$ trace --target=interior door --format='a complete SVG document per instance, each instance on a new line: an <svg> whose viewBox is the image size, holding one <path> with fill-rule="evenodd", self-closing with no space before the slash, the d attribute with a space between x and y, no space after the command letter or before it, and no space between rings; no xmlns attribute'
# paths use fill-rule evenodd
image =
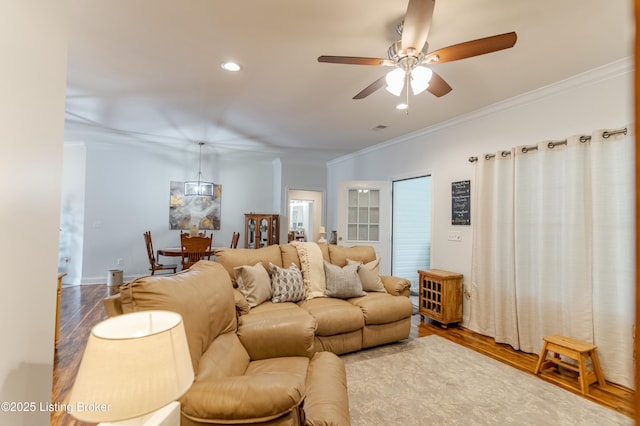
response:
<svg viewBox="0 0 640 426"><path fill-rule="evenodd" d="M390 230L391 226L390 215L391 206L390 185L389 181L341 181L338 188L337 237L339 245L353 246L358 245L372 245L378 257L381 258L380 268L381 274L390 274L391 255L390 248Z"/></svg>

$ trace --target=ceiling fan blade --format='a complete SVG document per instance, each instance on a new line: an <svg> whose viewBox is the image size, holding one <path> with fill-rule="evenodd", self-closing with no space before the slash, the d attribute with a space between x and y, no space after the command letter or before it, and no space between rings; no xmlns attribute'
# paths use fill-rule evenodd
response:
<svg viewBox="0 0 640 426"><path fill-rule="evenodd" d="M393 65L393 61L387 59L377 58L358 57L338 56L327 56L323 55L318 57L318 62L325 63L347 64L358 65L372 65L376 66L381 65Z"/></svg>
<svg viewBox="0 0 640 426"><path fill-rule="evenodd" d="M415 49L416 53L422 50L428 37L435 4L435 0L409 0L409 2L403 25L401 44L402 50L406 52L409 49Z"/></svg>
<svg viewBox="0 0 640 426"><path fill-rule="evenodd" d="M439 75L437 73L433 72L427 91L438 97L444 96L452 90L451 86Z"/></svg>
<svg viewBox="0 0 640 426"><path fill-rule="evenodd" d="M423 62L430 63L444 63L481 55L513 47L517 40L517 34L514 32L507 33L469 41L439 49L426 55Z"/></svg>
<svg viewBox="0 0 640 426"><path fill-rule="evenodd" d="M386 82L385 77L386 79L386 75L383 75L383 76L375 81L352 98L355 99L362 99L368 96L374 92L385 86Z"/></svg>

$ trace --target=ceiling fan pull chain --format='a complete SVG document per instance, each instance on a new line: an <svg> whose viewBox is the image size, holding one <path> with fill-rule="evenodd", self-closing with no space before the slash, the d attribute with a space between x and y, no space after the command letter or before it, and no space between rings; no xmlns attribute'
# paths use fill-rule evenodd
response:
<svg viewBox="0 0 640 426"><path fill-rule="evenodd" d="M406 72L406 82L405 86L406 96L406 103L405 114L408 115L409 113L409 88L411 75L410 72Z"/></svg>

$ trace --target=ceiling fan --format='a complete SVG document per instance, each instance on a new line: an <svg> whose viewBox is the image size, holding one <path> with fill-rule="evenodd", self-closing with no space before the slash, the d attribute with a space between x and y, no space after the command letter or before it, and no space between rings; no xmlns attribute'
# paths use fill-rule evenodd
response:
<svg viewBox="0 0 640 426"><path fill-rule="evenodd" d="M449 62L489 53L513 47L517 39L516 32L511 32L473 40L453 45L431 52L427 52L428 48L427 39L429 32L436 0L409 0L404 22L398 25L398 31L401 35L401 40L391 46L388 53L389 59L362 57L336 56L318 56L318 62L326 63L383 66L390 66L395 68L368 86L356 95L352 99L363 99L386 85L387 90L399 97L406 85L408 98L408 86L410 86L415 96L425 90L438 97L445 95L452 90L451 86L440 76L425 65Z"/></svg>

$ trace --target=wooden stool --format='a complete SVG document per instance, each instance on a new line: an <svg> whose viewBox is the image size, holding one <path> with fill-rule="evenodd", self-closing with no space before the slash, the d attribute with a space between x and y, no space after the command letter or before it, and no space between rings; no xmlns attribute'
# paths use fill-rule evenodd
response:
<svg viewBox="0 0 640 426"><path fill-rule="evenodd" d="M536 367L535 374L541 373L541 371L551 367L561 366L571 370L577 372L582 394L585 395L589 393L589 385L597 381L600 386L604 386L606 382L596 352L596 345L561 335L551 335L543 338L544 342L542 350ZM578 361L578 367L561 360L559 355L563 355L574 360ZM586 365L587 357L591 357L593 371L587 370ZM554 358L546 359L548 351L554 352Z"/></svg>

